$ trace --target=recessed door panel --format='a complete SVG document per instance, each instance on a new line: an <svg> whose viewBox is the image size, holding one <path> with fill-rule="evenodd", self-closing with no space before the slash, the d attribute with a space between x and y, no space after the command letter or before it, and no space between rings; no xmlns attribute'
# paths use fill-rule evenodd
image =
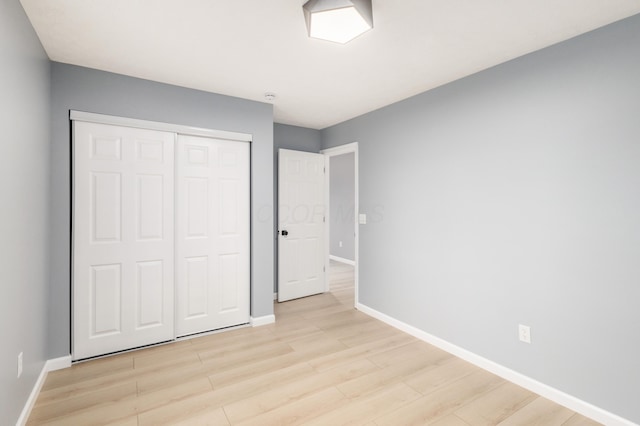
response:
<svg viewBox="0 0 640 426"><path fill-rule="evenodd" d="M238 254L232 254L228 255L223 255L219 257L220 279L221 284L220 289L220 311L229 311L239 309L239 302L238 298L239 288L241 284L238 280L240 275L239 270L239 258Z"/></svg>
<svg viewBox="0 0 640 426"><path fill-rule="evenodd" d="M196 144L193 144L185 146L186 164L190 166L196 166L209 167L209 150L208 146L205 146Z"/></svg>
<svg viewBox="0 0 640 426"><path fill-rule="evenodd" d="M238 234L239 230L238 225L238 196L240 193L239 186L240 182L236 180L220 180L220 201L219 205L220 213L220 234Z"/></svg>
<svg viewBox="0 0 640 426"><path fill-rule="evenodd" d="M91 267L91 293L90 297L91 301L90 307L91 311L90 315L91 321L91 337L97 337L101 335L119 333L121 330L121 306L120 302L121 296L121 265L116 264L114 265L103 265Z"/></svg>
<svg viewBox="0 0 640 426"><path fill-rule="evenodd" d="M121 173L103 173L91 173L91 218L92 240L95 243L108 242L115 242L120 240L121 236Z"/></svg>
<svg viewBox="0 0 640 426"><path fill-rule="evenodd" d="M186 279L184 283L186 287L187 306L186 319L191 319L206 316L208 313L208 298L209 258L206 256L199 256L185 259L186 265Z"/></svg>
<svg viewBox="0 0 640 426"><path fill-rule="evenodd" d="M163 237L163 222L164 208L163 204L164 186L164 179L162 175L137 175L137 210L138 216L137 225L138 233L137 237L139 241L146 240L161 240Z"/></svg>
<svg viewBox="0 0 640 426"><path fill-rule="evenodd" d="M90 135L90 142L91 150L90 155L91 159L95 160L120 161L121 159L121 140L118 136L110 137L105 137Z"/></svg>
<svg viewBox="0 0 640 426"><path fill-rule="evenodd" d="M162 260L137 262L137 289L138 321L136 327L138 329L146 327L158 326L162 325L164 316L163 313L164 307L163 298L163 283L164 277Z"/></svg>
<svg viewBox="0 0 640 426"><path fill-rule="evenodd" d="M315 237L307 238L303 241L303 254L305 261L305 270L306 274L305 278L309 280L313 280L321 278L322 272L322 265L313 260L317 259L322 256L322 249L320 239Z"/></svg>
<svg viewBox="0 0 640 426"><path fill-rule="evenodd" d="M147 162L164 163L164 144L163 140L142 140L138 139L136 142L137 161Z"/></svg>
<svg viewBox="0 0 640 426"><path fill-rule="evenodd" d="M208 229L209 205L209 179L206 177L190 177L185 179L186 215L187 238L206 238Z"/></svg>

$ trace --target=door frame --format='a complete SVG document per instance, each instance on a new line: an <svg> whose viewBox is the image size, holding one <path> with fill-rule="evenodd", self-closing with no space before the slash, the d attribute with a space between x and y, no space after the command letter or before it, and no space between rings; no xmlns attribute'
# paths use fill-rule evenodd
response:
<svg viewBox="0 0 640 426"><path fill-rule="evenodd" d="M325 207L326 211L325 232L326 247L325 248L325 291L329 291L330 287L329 278L330 256L330 158L336 156L345 154L354 153L354 238L354 259L355 263L354 270L354 307L357 307L359 300L359 211L359 166L358 141L322 150L319 152L325 156Z"/></svg>

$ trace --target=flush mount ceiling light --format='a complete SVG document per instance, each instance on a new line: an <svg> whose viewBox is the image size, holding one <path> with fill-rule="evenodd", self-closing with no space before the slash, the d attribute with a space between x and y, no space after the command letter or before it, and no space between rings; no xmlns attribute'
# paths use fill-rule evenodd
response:
<svg viewBox="0 0 640 426"><path fill-rule="evenodd" d="M348 42L369 30L373 27L372 4L371 0L310 0L305 3L303 7L308 30L310 37L331 41L343 44Z"/></svg>

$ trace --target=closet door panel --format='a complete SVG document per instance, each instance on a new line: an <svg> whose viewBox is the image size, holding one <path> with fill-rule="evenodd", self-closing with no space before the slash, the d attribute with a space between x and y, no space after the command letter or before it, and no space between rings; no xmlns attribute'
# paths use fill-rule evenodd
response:
<svg viewBox="0 0 640 426"><path fill-rule="evenodd" d="M81 359L169 340L174 337L174 153L174 134L170 133L74 121L73 208L73 359Z"/></svg>
<svg viewBox="0 0 640 426"><path fill-rule="evenodd" d="M176 232L177 254L177 335L182 336L247 323L249 318L249 144L245 143L190 136L179 135L177 151L177 228Z"/></svg>

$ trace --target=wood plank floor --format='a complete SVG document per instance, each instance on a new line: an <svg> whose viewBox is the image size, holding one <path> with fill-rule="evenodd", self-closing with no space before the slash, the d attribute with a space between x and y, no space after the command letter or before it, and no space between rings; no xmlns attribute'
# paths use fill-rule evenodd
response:
<svg viewBox="0 0 640 426"><path fill-rule="evenodd" d="M401 332L353 309L353 267L332 263L332 289L330 293L275 305L277 323L257 328L246 328L86 362L49 374L29 419L29 425L294 425L325 425L360 424L369 426L423 424L442 426L511 425L597 425L592 421Z"/></svg>

